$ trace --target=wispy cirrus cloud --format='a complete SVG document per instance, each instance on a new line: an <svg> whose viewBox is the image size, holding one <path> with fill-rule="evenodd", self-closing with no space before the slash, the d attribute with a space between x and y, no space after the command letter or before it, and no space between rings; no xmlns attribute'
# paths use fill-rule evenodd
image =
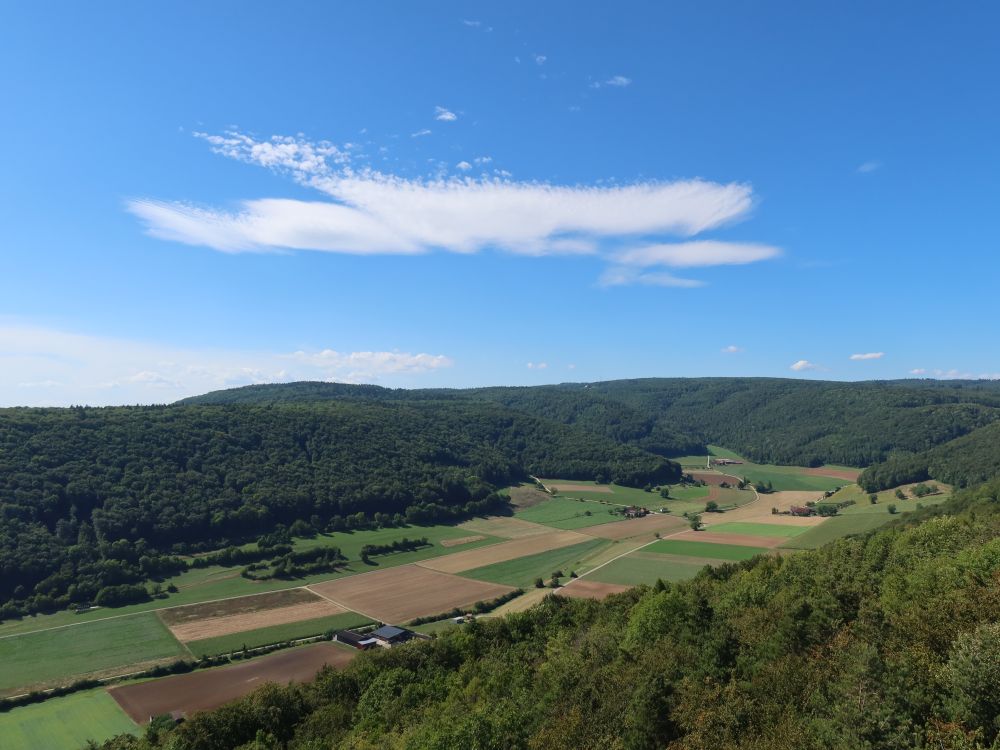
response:
<svg viewBox="0 0 1000 750"><path fill-rule="evenodd" d="M456 121L458 117L455 113L441 106L435 106L435 112L434 119L439 121L450 122Z"/></svg>
<svg viewBox="0 0 1000 750"><path fill-rule="evenodd" d="M860 361L877 360L883 358L886 354L883 352L871 352L867 353L857 353L850 355L849 359L853 361Z"/></svg>
<svg viewBox="0 0 1000 750"><path fill-rule="evenodd" d="M455 364L450 357L440 354L398 351L343 351L328 349L281 351L246 351L221 348L192 349L151 342L111 338L23 324L0 322L0 406L38 405L162 403L216 389L260 383L306 380L407 383L410 379L450 368Z"/></svg>
<svg viewBox="0 0 1000 750"><path fill-rule="evenodd" d="M746 264L777 257L781 251L768 245L700 240L673 243L657 242L629 247L635 237L678 236L688 238L747 217L753 203L751 187L742 183L716 183L703 180L645 181L610 186L566 185L518 181L495 169L493 176L406 178L374 170L364 163L356 147L281 135L262 140L236 130L220 134L197 133L215 153L291 176L297 183L315 189L324 198L311 201L275 198L244 200L233 211L145 197L128 201L127 208L144 222L149 234L165 240L205 246L228 253L309 250L356 254L417 254L439 251L472 253L494 248L521 255L570 254L607 255L612 264L599 282L604 286L633 284L695 288L704 282L653 270L653 266L687 268ZM493 159L481 155L473 162L483 167ZM463 160L455 168L468 172L473 164Z"/></svg>
<svg viewBox="0 0 1000 750"><path fill-rule="evenodd" d="M729 345L722 348L721 352L731 354L744 352L744 348L734 345Z"/></svg>
<svg viewBox="0 0 1000 750"><path fill-rule="evenodd" d="M615 75L603 80L595 81L590 84L591 88L598 89L604 87L609 87L622 88L630 86L632 83L632 79L622 75Z"/></svg>
<svg viewBox="0 0 1000 750"><path fill-rule="evenodd" d="M882 167L882 163L878 161L866 161L858 166L856 171L861 174L866 174L874 172L878 170Z"/></svg>

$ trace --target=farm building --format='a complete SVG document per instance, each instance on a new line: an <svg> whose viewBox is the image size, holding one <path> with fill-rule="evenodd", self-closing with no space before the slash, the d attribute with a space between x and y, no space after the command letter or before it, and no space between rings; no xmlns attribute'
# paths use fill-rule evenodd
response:
<svg viewBox="0 0 1000 750"><path fill-rule="evenodd" d="M625 509L624 514L625 518L630 519L637 518L641 518L647 515L649 511L646 508L631 506Z"/></svg>
<svg viewBox="0 0 1000 750"><path fill-rule="evenodd" d="M384 625L370 634L375 641L377 645L387 648L403 643L417 637L417 634L407 629L389 625Z"/></svg>
<svg viewBox="0 0 1000 750"><path fill-rule="evenodd" d="M816 511L814 508L801 506L792 506L790 509L790 514L794 516L810 516L815 515Z"/></svg>
<svg viewBox="0 0 1000 750"><path fill-rule="evenodd" d="M336 638L337 641L354 647L363 650L371 647L377 645L377 641L373 638L371 634L360 634L349 630L337 631Z"/></svg>
<svg viewBox="0 0 1000 750"><path fill-rule="evenodd" d="M745 462L738 460L726 458L714 458L711 463L717 465L739 465Z"/></svg>

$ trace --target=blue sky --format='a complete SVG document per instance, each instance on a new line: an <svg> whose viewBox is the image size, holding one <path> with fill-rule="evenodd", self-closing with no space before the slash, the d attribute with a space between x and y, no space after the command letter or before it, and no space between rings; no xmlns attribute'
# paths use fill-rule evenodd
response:
<svg viewBox="0 0 1000 750"><path fill-rule="evenodd" d="M675 3L332 4L240 3L11 5L0 28L0 219L6 235L0 250L0 405L163 402L228 385L310 378L413 387L527 384L649 376L759 375L842 379L983 376L1000 374L995 314L1000 103L996 97L998 5L989 3Z"/></svg>

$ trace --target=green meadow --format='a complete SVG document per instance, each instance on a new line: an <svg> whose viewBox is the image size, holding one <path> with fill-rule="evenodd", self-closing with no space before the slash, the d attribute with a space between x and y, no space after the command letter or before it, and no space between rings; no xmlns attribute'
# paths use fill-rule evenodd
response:
<svg viewBox="0 0 1000 750"><path fill-rule="evenodd" d="M634 553L617 559L588 575L586 580L625 585L653 584L658 578L667 581L679 581L694 577L707 563L699 564L686 560L677 560L668 555L644 555L640 553Z"/></svg>
<svg viewBox="0 0 1000 750"><path fill-rule="evenodd" d="M571 570L577 570L588 556L612 543L607 540L595 539L594 540L490 565L463 572L462 576L479 580L524 588L532 586L536 578L541 578L547 582L554 571L561 570L567 577Z"/></svg>
<svg viewBox="0 0 1000 750"><path fill-rule="evenodd" d="M517 511L514 515L520 519L561 529L568 530L612 522L621 519L621 515L612 512L621 508L588 500L557 496L526 509Z"/></svg>
<svg viewBox="0 0 1000 750"><path fill-rule="evenodd" d="M749 559L759 554L768 553L768 549L748 546L668 539L662 539L644 548L644 551L651 552L735 561Z"/></svg>
<svg viewBox="0 0 1000 750"><path fill-rule="evenodd" d="M186 647L196 656L217 655L238 651L245 647L251 649L257 647L324 634L330 630L342 630L370 624L371 620L353 612L348 612L330 616L283 624L189 642Z"/></svg>
<svg viewBox="0 0 1000 750"><path fill-rule="evenodd" d="M76 750L85 746L89 739L99 743L121 734L136 734L138 728L105 690L98 689L50 699L42 703L20 707L0 714L0 747L4 750Z"/></svg>
<svg viewBox="0 0 1000 750"><path fill-rule="evenodd" d="M796 491L825 491L835 489L849 483L848 480L806 474L802 467L759 464L748 461L734 452L717 446L709 446L712 455L721 458L727 458L744 461L742 464L718 468L719 470L737 477L745 477L752 482L771 483L775 491L791 490ZM834 468L851 468L849 467L830 467Z"/></svg>

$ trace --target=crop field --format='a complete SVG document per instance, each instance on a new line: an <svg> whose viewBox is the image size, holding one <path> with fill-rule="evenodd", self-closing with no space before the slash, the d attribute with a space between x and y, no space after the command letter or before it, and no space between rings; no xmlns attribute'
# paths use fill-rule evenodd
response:
<svg viewBox="0 0 1000 750"><path fill-rule="evenodd" d="M322 596L373 619L391 623L402 623L418 617L438 614L459 607L469 606L480 600L489 600L511 591L510 587L447 574L415 565L411 565L313 585L312 589Z"/></svg>
<svg viewBox="0 0 1000 750"><path fill-rule="evenodd" d="M41 703L24 706L0 714L0 746L5 750L76 750L84 746L88 740L102 742L120 734L139 732L137 726L105 690L97 689L51 699Z"/></svg>
<svg viewBox="0 0 1000 750"><path fill-rule="evenodd" d="M642 584L653 584L658 578L667 581L677 581L692 578L707 565L711 564L710 559L698 560L642 551L637 551L620 558L597 570L582 581L594 581L600 583L632 586ZM575 581L569 588L576 587Z"/></svg>
<svg viewBox="0 0 1000 750"><path fill-rule="evenodd" d="M561 529L576 529L605 523L622 518L613 511L622 509L621 508L581 499L573 499L562 497L553 497L529 508L516 512L516 518Z"/></svg>
<svg viewBox="0 0 1000 750"><path fill-rule="evenodd" d="M812 528L782 544L782 548L789 549L814 549L838 538L853 534L865 533L881 526L898 517L884 511L880 513L863 513L831 517L821 524Z"/></svg>
<svg viewBox="0 0 1000 750"><path fill-rule="evenodd" d="M632 584L627 585L601 582L589 578L575 580L571 586L561 588L556 593L561 596L573 598L603 599L612 594L621 593L630 589Z"/></svg>
<svg viewBox="0 0 1000 750"><path fill-rule="evenodd" d="M515 539L550 532L550 528L542 525L533 523L509 516L501 517L477 518L466 521L459 525L461 529L504 539Z"/></svg>
<svg viewBox="0 0 1000 750"><path fill-rule="evenodd" d="M737 545L722 544L700 541L685 541L670 539L664 539L656 542L643 549L649 552L709 558L734 561L749 559L759 554L767 553L769 550L765 548Z"/></svg>
<svg viewBox="0 0 1000 750"><path fill-rule="evenodd" d="M22 691L28 687L39 687L66 683L77 677L121 670L126 667L182 657L186 653L154 613L143 614L106 620L0 639L0 696Z"/></svg>
<svg viewBox="0 0 1000 750"><path fill-rule="evenodd" d="M682 519L672 515L654 513L641 518L631 519L604 524L583 529L583 534L614 540L619 540L640 537L652 537L656 534L666 534L685 527L688 523Z"/></svg>
<svg viewBox="0 0 1000 750"><path fill-rule="evenodd" d="M708 464L708 457L706 453L702 455L693 455L669 458L673 461L679 464L685 469L698 468L707 468Z"/></svg>
<svg viewBox="0 0 1000 750"><path fill-rule="evenodd" d="M219 655L241 650L245 647L250 649L262 646L323 634L329 630L344 630L368 624L372 621L354 612L343 612L339 614L307 620L303 620L222 635L186 643L187 648L196 656Z"/></svg>
<svg viewBox="0 0 1000 750"><path fill-rule="evenodd" d="M713 456L743 460L744 464L720 467L721 471L740 477L745 477L752 482L771 483L775 490L794 490L798 491L815 490L822 491L831 490L853 481L857 477L849 478L842 476L825 476L817 473L817 469L809 469L801 467L758 464L747 461L733 452L716 446L709 446ZM846 471L858 471L849 467L831 467L831 473L842 473Z"/></svg>
<svg viewBox="0 0 1000 750"><path fill-rule="evenodd" d="M590 539L589 541L558 549L548 551L486 566L463 572L462 576L488 582L503 584L515 587L529 588L539 576L547 582L554 571L562 570L567 577L571 570L578 570L584 562L585 558L610 543L600 539Z"/></svg>
<svg viewBox="0 0 1000 750"><path fill-rule="evenodd" d="M149 717L177 711L189 716L196 711L212 709L241 697L266 682L287 683L291 681L302 682L313 679L317 671L325 665L343 669L358 652L351 648L330 643L323 643L287 650L228 666L197 671L186 674L110 688L109 693L135 722L145 722Z"/></svg>
<svg viewBox="0 0 1000 750"><path fill-rule="evenodd" d="M569 530L556 530L549 533L514 539L480 549L462 552L445 557L423 561L420 567L447 573L459 573L495 563L503 562L584 542L590 540L590 536Z"/></svg>
<svg viewBox="0 0 1000 750"><path fill-rule="evenodd" d="M712 526L710 531L724 533L766 537L794 537L806 531L807 527L776 524L745 522L728 522Z"/></svg>

